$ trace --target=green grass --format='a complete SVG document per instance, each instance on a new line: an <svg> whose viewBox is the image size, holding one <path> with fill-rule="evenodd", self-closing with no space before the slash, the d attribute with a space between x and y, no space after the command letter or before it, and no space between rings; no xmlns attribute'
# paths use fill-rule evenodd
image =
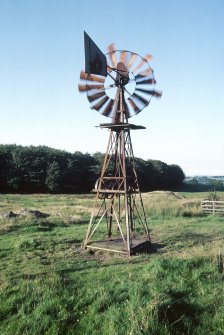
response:
<svg viewBox="0 0 224 335"><path fill-rule="evenodd" d="M157 252L149 255L144 254L129 258L115 254L99 252L94 254L87 251L81 253L80 246L86 231L94 198L88 195L0 195L0 213L8 210L17 211L26 208L41 211L50 215L46 218L20 217L0 220L0 335L81 334L125 335L212 334L218 335L224 334L224 274L223 269L224 247L224 216L202 216L200 212L200 200L206 197L206 193L193 193L151 192L143 195L148 222L151 230L152 241L157 247Z"/></svg>

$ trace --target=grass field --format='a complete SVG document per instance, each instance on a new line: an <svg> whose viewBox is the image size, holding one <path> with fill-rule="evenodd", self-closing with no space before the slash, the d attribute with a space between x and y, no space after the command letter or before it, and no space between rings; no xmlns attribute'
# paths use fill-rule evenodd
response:
<svg viewBox="0 0 224 335"><path fill-rule="evenodd" d="M211 215L202 217L200 210L200 200L207 197L206 193L151 192L143 195L145 207L153 244L157 247L157 252L128 257L110 253L81 251L80 246L86 231L94 198L90 195L0 195L0 214L7 211L20 212L25 208L40 211L49 215L45 217L37 217L32 213L9 218L0 218L0 335L40 335L44 334L117 335L213 334L218 335L224 334L224 217ZM219 197L224 198L224 194L220 193Z"/></svg>

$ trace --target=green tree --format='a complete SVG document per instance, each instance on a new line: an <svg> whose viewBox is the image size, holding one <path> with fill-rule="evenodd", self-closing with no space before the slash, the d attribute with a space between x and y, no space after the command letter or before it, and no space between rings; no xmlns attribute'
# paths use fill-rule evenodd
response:
<svg viewBox="0 0 224 335"><path fill-rule="evenodd" d="M185 179L185 175L183 171L178 165L173 164L168 166L169 182L168 184L171 188L173 185L173 187L181 185Z"/></svg>
<svg viewBox="0 0 224 335"><path fill-rule="evenodd" d="M48 191L54 193L58 191L60 187L60 175L61 177L60 167L58 163L59 162L53 161L54 162L50 163L48 168L47 169L47 174L45 183Z"/></svg>
<svg viewBox="0 0 224 335"><path fill-rule="evenodd" d="M14 145L0 145L0 192L16 192L25 193L40 192L61 192L65 193L86 192L92 189L96 180L100 175L104 159L104 154L98 152L92 155L79 152L71 153L65 151L53 149L45 146L40 146L36 147L32 146L26 147ZM169 165L158 160L144 160L136 157L135 164L141 191L148 191L158 189L168 189L180 185L183 181L185 176L181 168L176 165ZM112 160L108 167L108 174L113 175L114 168ZM131 162L127 160L127 168L132 174Z"/></svg>

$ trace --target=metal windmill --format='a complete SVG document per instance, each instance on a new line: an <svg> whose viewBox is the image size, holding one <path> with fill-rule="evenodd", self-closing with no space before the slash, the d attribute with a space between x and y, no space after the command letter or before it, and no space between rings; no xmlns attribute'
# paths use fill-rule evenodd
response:
<svg viewBox="0 0 224 335"><path fill-rule="evenodd" d="M153 57L148 54L144 58L135 53L124 50L116 50L113 43L108 48L108 52L104 55L88 35L84 31L85 53L85 72L81 71L80 77L79 92L86 92L92 109L96 110L105 116L111 118L111 123L100 124L100 128L107 128L109 132L109 139L100 177L96 182L94 190L96 194L95 202L83 246L84 248L110 250L116 252L121 252L130 255L138 251L142 246L150 244L150 237L143 203L138 181L130 133L130 130L145 129L145 127L128 123L128 119L141 111L150 103L151 97L161 97L161 92L154 90L155 82L154 73L148 62ZM143 229L143 235L138 233Z"/></svg>

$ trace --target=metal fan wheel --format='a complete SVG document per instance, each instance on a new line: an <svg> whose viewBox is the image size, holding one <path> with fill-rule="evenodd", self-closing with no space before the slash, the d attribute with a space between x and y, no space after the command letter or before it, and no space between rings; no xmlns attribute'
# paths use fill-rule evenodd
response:
<svg viewBox="0 0 224 335"><path fill-rule="evenodd" d="M116 80L119 64L122 63L128 71L128 78L127 82L123 87L124 92L126 117L129 118L143 110L150 102L152 96L160 97L162 93L155 91L154 87L156 82L154 76L153 71L148 62L153 57L149 54L144 58L137 54L126 50L113 50L109 45L109 51L106 55L108 76L107 77L96 75L88 74L82 71L80 75L81 82L79 85L79 91L87 93L87 97L91 105L91 108L96 110L105 116L113 118L116 112L116 105L115 100L117 89L118 89Z"/></svg>

